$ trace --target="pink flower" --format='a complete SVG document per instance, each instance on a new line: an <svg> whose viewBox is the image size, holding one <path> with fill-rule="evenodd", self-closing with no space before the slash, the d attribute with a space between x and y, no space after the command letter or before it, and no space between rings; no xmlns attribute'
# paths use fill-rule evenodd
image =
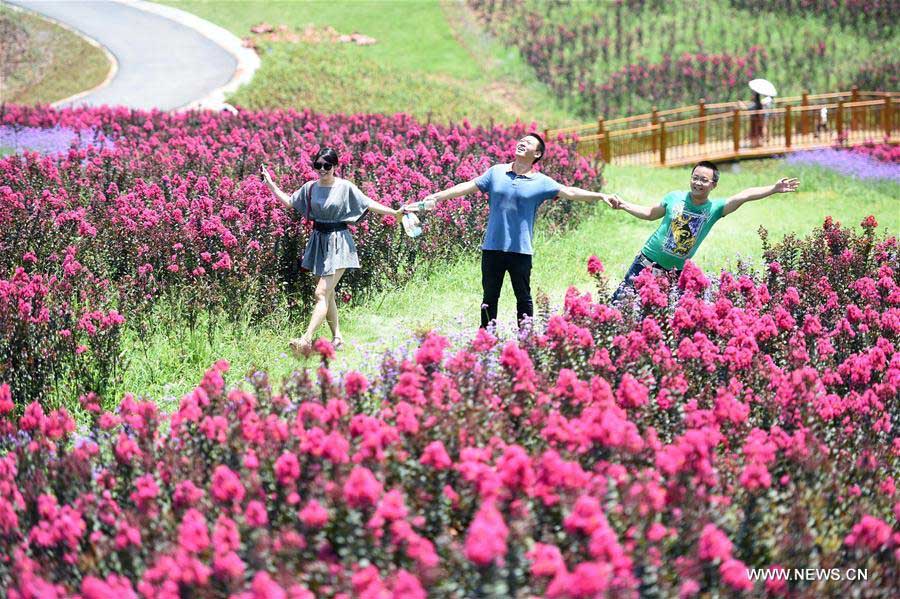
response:
<svg viewBox="0 0 900 599"><path fill-rule="evenodd" d="M710 283L701 270L696 266L692 260L687 260L679 277L678 284L680 289L693 293L699 294L709 287Z"/></svg>
<svg viewBox="0 0 900 599"><path fill-rule="evenodd" d="M353 508L360 508L375 505L382 493L382 485L375 477L370 470L364 467L356 466L351 472L343 488L343 495L346 502Z"/></svg>
<svg viewBox="0 0 900 599"><path fill-rule="evenodd" d="M365 376L355 371L345 373L344 380L345 389L348 396L362 395L368 389L369 384Z"/></svg>
<svg viewBox="0 0 900 599"><path fill-rule="evenodd" d="M329 516L327 510L317 501L314 499L308 502L304 509L300 511L299 516L300 520L307 526L315 528L321 528L327 523Z"/></svg>
<svg viewBox="0 0 900 599"><path fill-rule="evenodd" d="M488 566L507 554L506 542L509 531L501 515L491 501L483 503L468 529L465 544L465 554L467 559L480 566Z"/></svg>
<svg viewBox="0 0 900 599"><path fill-rule="evenodd" d="M701 560L719 560L723 562L731 558L732 552L732 544L728 537L713 524L706 524L702 531L699 540L698 554Z"/></svg>
<svg viewBox="0 0 900 599"><path fill-rule="evenodd" d="M135 592L129 580L123 576L118 576L114 574L110 574L105 581L93 576L88 576L83 579L81 585L81 593L82 599L138 599L138 595Z"/></svg>
<svg viewBox="0 0 900 599"><path fill-rule="evenodd" d="M847 535L844 542L847 546L865 548L872 552L876 552L887 546L892 534L892 530L890 526L883 521L870 515L864 515L860 521L854 525L851 533Z"/></svg>
<svg viewBox="0 0 900 599"><path fill-rule="evenodd" d="M497 338L495 337L485 329L478 329L475 339L472 342L472 349L477 352L483 352L488 351L494 347L497 342Z"/></svg>
<svg viewBox="0 0 900 599"><path fill-rule="evenodd" d="M691 579L686 579L681 585L679 592L679 599L685 599L696 596L699 592L701 587L698 581Z"/></svg>
<svg viewBox="0 0 900 599"><path fill-rule="evenodd" d="M292 485L298 478L300 474L300 465L296 455L294 453L285 451L277 460L274 465L274 469L276 477L279 483L284 486Z"/></svg>
<svg viewBox="0 0 900 599"><path fill-rule="evenodd" d="M750 491L754 491L763 488L769 488L771 485L771 476L767 468L763 465L756 463L746 465L739 478L741 484Z"/></svg>
<svg viewBox="0 0 900 599"><path fill-rule="evenodd" d="M186 480L179 483L176 487L173 497L175 505L181 507L189 507L194 505L202 499L204 492L200 489L190 480Z"/></svg>
<svg viewBox="0 0 900 599"><path fill-rule="evenodd" d="M3 383L0 387L0 416L10 413L14 408L15 406L12 400L10 388L8 383Z"/></svg>
<svg viewBox="0 0 900 599"><path fill-rule="evenodd" d="M211 494L218 501L224 503L240 503L243 499L245 494L245 490L237 474L224 465L218 465L213 473Z"/></svg>
<svg viewBox="0 0 900 599"><path fill-rule="evenodd" d="M415 576L405 570L400 569L395 576L392 587L393 591L391 597L394 599L426 599L427 594L419 579Z"/></svg>
<svg viewBox="0 0 900 599"><path fill-rule="evenodd" d="M558 546L541 543L535 543L533 548L525 555L532 562L531 569L532 575L537 577L544 576L552 577L565 570L565 564Z"/></svg>
<svg viewBox="0 0 900 599"><path fill-rule="evenodd" d="M334 348L331 342L323 338L318 338L313 345L313 349L318 352L323 360L333 360L336 355Z"/></svg>
<svg viewBox="0 0 900 599"><path fill-rule="evenodd" d="M218 553L214 556L213 565L213 569L216 575L222 578L233 580L240 580L243 576L246 569L246 565L234 551L229 551L224 553Z"/></svg>
<svg viewBox="0 0 900 599"><path fill-rule="evenodd" d="M209 546L210 542L208 528L206 520L202 513L192 507L184 515L178 529L179 539L179 545L188 552L197 553L201 552Z"/></svg>
<svg viewBox="0 0 900 599"><path fill-rule="evenodd" d="M153 475L149 474L145 474L135 480L135 486L136 490L130 496L131 500L143 511L148 510L159 494L159 488Z"/></svg>
<svg viewBox="0 0 900 599"><path fill-rule="evenodd" d="M259 571L254 577L251 586L251 592L242 594L239 599L287 599L287 595L282 587L275 582L267 572L263 571Z"/></svg>
<svg viewBox="0 0 900 599"><path fill-rule="evenodd" d="M253 527L258 528L265 526L268 522L268 515L265 506L262 502L255 500L249 502L245 510L245 517L248 524Z"/></svg>
<svg viewBox="0 0 900 599"><path fill-rule="evenodd" d="M878 227L878 223L876 219L873 215L868 215L859 225L864 229L869 230L873 230Z"/></svg>
<svg viewBox="0 0 900 599"><path fill-rule="evenodd" d="M616 392L616 397L619 404L626 408L638 408L647 404L648 400L648 389L631 375L627 373L622 378L622 380Z"/></svg>
<svg viewBox="0 0 900 599"><path fill-rule="evenodd" d="M589 274L593 276L604 272L605 270L604 266L598 257L593 255L588 258L587 269Z"/></svg>
<svg viewBox="0 0 900 599"><path fill-rule="evenodd" d="M753 583L750 578L746 565L738 559L728 559L719 566L719 571L722 578L725 583L732 588L739 591L749 591L753 589Z"/></svg>
<svg viewBox="0 0 900 599"><path fill-rule="evenodd" d="M415 354L415 359L416 363L422 366L439 365L443 359L443 352L449 345L449 341L445 338L433 332L429 332L423 340Z"/></svg>
<svg viewBox="0 0 900 599"><path fill-rule="evenodd" d="M442 470L449 469L452 465L452 461L445 448L442 442L438 440L430 443L426 446L420 459L420 463L424 465L431 466L437 470Z"/></svg>
<svg viewBox="0 0 900 599"><path fill-rule="evenodd" d="M239 549L241 540L237 523L232 519L227 516L220 514L216 521L213 533L213 540L214 548L217 553L222 553Z"/></svg>

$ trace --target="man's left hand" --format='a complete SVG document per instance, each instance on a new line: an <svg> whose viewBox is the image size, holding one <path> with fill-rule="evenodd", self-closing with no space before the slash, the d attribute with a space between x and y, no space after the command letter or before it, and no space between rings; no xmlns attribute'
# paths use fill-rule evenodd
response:
<svg viewBox="0 0 900 599"><path fill-rule="evenodd" d="M779 193L794 192L798 190L799 186L799 180L796 178L781 178L774 186L774 193Z"/></svg>

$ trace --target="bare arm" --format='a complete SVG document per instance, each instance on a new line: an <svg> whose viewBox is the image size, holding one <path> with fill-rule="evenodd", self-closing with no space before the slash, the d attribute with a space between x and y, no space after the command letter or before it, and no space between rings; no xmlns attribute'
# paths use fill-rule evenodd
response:
<svg viewBox="0 0 900 599"><path fill-rule="evenodd" d="M795 178L782 178L776 183L769 186L756 187L746 189L730 197L726 202L723 212L723 216L730 214L747 202L761 199L777 193L784 193L795 192L799 187L799 181Z"/></svg>
<svg viewBox="0 0 900 599"><path fill-rule="evenodd" d="M620 209L640 219L652 221L662 218L665 214L665 207L662 203L652 206L646 206L630 203L620 199L616 194L611 199L611 206L615 209Z"/></svg>
<svg viewBox="0 0 900 599"><path fill-rule="evenodd" d="M284 192L275 184L265 166L264 165L260 167L260 174L264 182L272 192L283 204L287 208L292 209L291 196Z"/></svg>
<svg viewBox="0 0 900 599"><path fill-rule="evenodd" d="M563 186L560 190L558 196L564 199L575 201L602 201L612 207L612 195L598 192L594 192L575 187Z"/></svg>
<svg viewBox="0 0 900 599"><path fill-rule="evenodd" d="M368 205L368 209L377 214L389 215L396 216L400 216L404 210L400 209L393 209L374 201L370 201Z"/></svg>
<svg viewBox="0 0 900 599"><path fill-rule="evenodd" d="M466 182L460 183L452 187L439 192L428 195L422 201L410 203L404 206L402 210L409 212L414 212L422 210L428 210L434 208L437 203L444 200L460 197L476 192L478 188L474 180L471 180Z"/></svg>

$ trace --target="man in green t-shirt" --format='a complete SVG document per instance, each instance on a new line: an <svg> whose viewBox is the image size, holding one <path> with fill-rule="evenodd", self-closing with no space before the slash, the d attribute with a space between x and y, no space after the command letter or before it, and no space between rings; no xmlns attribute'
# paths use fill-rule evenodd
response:
<svg viewBox="0 0 900 599"><path fill-rule="evenodd" d="M644 268L652 268L667 272L681 270L686 260L693 256L717 220L733 212L746 202L761 199L777 193L794 192L800 187L797 179L783 178L773 185L746 189L727 199L710 199L709 195L716 186L719 179L719 170L712 162L702 161L692 169L690 192L672 192L666 195L658 205L650 207L628 203L614 195L611 203L613 208L623 210L642 220L657 220L663 217L663 222L646 242L613 296L613 302L618 301L624 291L632 286L635 279Z"/></svg>

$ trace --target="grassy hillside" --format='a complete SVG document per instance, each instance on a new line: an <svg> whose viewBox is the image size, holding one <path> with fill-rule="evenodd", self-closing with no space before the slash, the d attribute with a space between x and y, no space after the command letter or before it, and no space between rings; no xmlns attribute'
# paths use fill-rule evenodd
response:
<svg viewBox="0 0 900 599"><path fill-rule="evenodd" d="M327 112L409 113L422 120L429 119L440 122L457 121L466 118L478 123L536 120L544 125L570 121L568 115L555 107L555 102L517 55L494 45L471 47L473 40L459 32L466 27L461 7L452 3L431 2L219 2L207 0L169 1L165 3L200 16L228 29L239 37L252 37L250 28L264 22L274 26L286 25L292 33L302 33L309 25L321 31L329 26L341 34L359 33L376 39L376 44L365 46L327 41L260 41L258 46L263 64L252 82L233 95L232 102L256 109L292 106Z"/></svg>
<svg viewBox="0 0 900 599"><path fill-rule="evenodd" d="M0 46L0 102L24 104L51 103L92 88L104 81L111 67L103 51L70 31L29 13L0 6L0 37L4 41Z"/></svg>

